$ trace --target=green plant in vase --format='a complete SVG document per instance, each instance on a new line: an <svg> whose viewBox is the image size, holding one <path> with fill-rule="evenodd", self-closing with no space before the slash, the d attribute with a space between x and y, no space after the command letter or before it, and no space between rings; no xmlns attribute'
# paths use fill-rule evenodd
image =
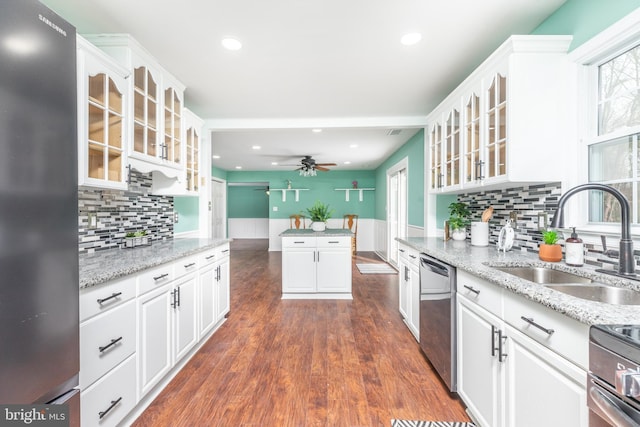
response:
<svg viewBox="0 0 640 427"><path fill-rule="evenodd" d="M562 251L561 246L557 243L559 240L559 236L557 232L553 230L547 230L542 233L542 238L543 242L539 245L539 258L544 261L553 262L558 262L562 260Z"/></svg>
<svg viewBox="0 0 640 427"><path fill-rule="evenodd" d="M331 217L335 210L330 209L328 204L325 204L317 200L312 207L306 209L312 222L312 229L315 231L324 231L326 228L326 221Z"/></svg>
<svg viewBox="0 0 640 427"><path fill-rule="evenodd" d="M451 237L455 240L466 240L466 227L470 224L469 218L471 214L466 204L462 202L453 202L448 207L450 216L448 220L448 226L451 232Z"/></svg>

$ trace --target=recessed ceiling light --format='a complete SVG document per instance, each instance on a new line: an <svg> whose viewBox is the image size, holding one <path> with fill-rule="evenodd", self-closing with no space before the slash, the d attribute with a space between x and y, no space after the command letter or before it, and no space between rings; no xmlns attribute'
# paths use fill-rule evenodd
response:
<svg viewBox="0 0 640 427"><path fill-rule="evenodd" d="M239 50L242 48L242 43L236 39L234 38L224 38L221 42L222 46L227 49L230 50L234 51Z"/></svg>
<svg viewBox="0 0 640 427"><path fill-rule="evenodd" d="M215 159L220 159L220 156L218 155L213 155L212 158Z"/></svg>
<svg viewBox="0 0 640 427"><path fill-rule="evenodd" d="M417 44L422 38L422 34L415 32L413 33L409 33L402 36L401 41L402 44L408 46Z"/></svg>
<svg viewBox="0 0 640 427"><path fill-rule="evenodd" d="M353 148L357 148L358 146L358 144L352 144L348 147Z"/></svg>
<svg viewBox="0 0 640 427"><path fill-rule="evenodd" d="M235 169L242 169L242 166L236 166Z"/></svg>
<svg viewBox="0 0 640 427"><path fill-rule="evenodd" d="M322 129L312 129L312 132L317 133L321 133L322 131Z"/></svg>
<svg viewBox="0 0 640 427"><path fill-rule="evenodd" d="M279 162L272 162L271 165L275 165L274 166L279 164L277 163Z"/></svg>
<svg viewBox="0 0 640 427"><path fill-rule="evenodd" d="M349 165L347 164L351 164L351 161L345 161L344 164Z"/></svg>
<svg viewBox="0 0 640 427"><path fill-rule="evenodd" d="M251 147L253 148L251 149L256 150L260 150L261 148L261 146L255 145Z"/></svg>

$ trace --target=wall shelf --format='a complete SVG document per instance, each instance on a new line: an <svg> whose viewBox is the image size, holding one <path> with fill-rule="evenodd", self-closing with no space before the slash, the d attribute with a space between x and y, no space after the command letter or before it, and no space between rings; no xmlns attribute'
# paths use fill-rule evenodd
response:
<svg viewBox="0 0 640 427"><path fill-rule="evenodd" d="M345 201L348 202L350 201L350 193L351 191L355 191L359 192L359 201L362 202L363 200L364 191L375 191L375 188L336 188L335 191L345 191Z"/></svg>
<svg viewBox="0 0 640 427"><path fill-rule="evenodd" d="M295 192L295 201L298 202L299 200L299 191L306 191L310 190L306 188L291 189L283 188L279 188L275 189L270 187L270 191L281 191L282 193L282 202L286 202L286 193L290 191Z"/></svg>

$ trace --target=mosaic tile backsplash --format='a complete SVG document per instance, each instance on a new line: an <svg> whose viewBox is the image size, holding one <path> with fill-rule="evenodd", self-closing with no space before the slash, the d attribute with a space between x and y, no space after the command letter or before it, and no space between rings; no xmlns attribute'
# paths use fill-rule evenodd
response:
<svg viewBox="0 0 640 427"><path fill-rule="evenodd" d="M173 197L151 195L151 174L144 174L132 171L131 180L128 191L114 190L102 190L80 187L78 191L79 223L79 253L91 253L96 251L123 247L125 233L146 230L150 236L152 241L165 240L173 237L173 218L174 210ZM96 216L98 225L94 228L89 228L89 214Z"/></svg>
<svg viewBox="0 0 640 427"><path fill-rule="evenodd" d="M541 233L538 229L538 213L545 212L548 216L549 224L557 208L559 199L562 194L561 184L557 182L549 183L504 189L461 194L457 196L458 201L466 203L472 213L471 221L480 221L482 212L491 205L494 209L493 216L489 223L490 234L489 241L491 245L495 245L501 229L506 223L512 210L517 212L517 221L514 229L515 233L514 244L512 250L536 253L542 240ZM603 255L603 248L599 245L585 244L585 263L604 268L617 268L617 260ZM609 238L607 243L609 249L618 249L618 239ZM636 260L640 254L640 251L635 250Z"/></svg>

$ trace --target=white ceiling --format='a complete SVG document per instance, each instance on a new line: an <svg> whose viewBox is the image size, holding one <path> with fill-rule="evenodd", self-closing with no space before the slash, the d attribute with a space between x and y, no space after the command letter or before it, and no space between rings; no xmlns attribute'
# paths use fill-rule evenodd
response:
<svg viewBox="0 0 640 427"><path fill-rule="evenodd" d="M187 86L186 105L206 121L212 133L213 151L222 157L212 163L224 169L265 170L288 168L270 165L272 161L291 163L289 158L312 154L319 163L336 162L339 169L374 169L423 125L427 114L476 66L511 34L528 34L566 0L229 0L183 0L176 2L149 0L40 0L78 28L79 33L130 33L167 69ZM243 47L240 51L226 51L219 42L229 35L242 41ZM412 47L400 44L401 35L416 31L422 33L422 41ZM406 129L397 137L389 137L387 131L393 129ZM323 128L323 133L312 134L310 128ZM250 149L257 144L262 150Z"/></svg>

